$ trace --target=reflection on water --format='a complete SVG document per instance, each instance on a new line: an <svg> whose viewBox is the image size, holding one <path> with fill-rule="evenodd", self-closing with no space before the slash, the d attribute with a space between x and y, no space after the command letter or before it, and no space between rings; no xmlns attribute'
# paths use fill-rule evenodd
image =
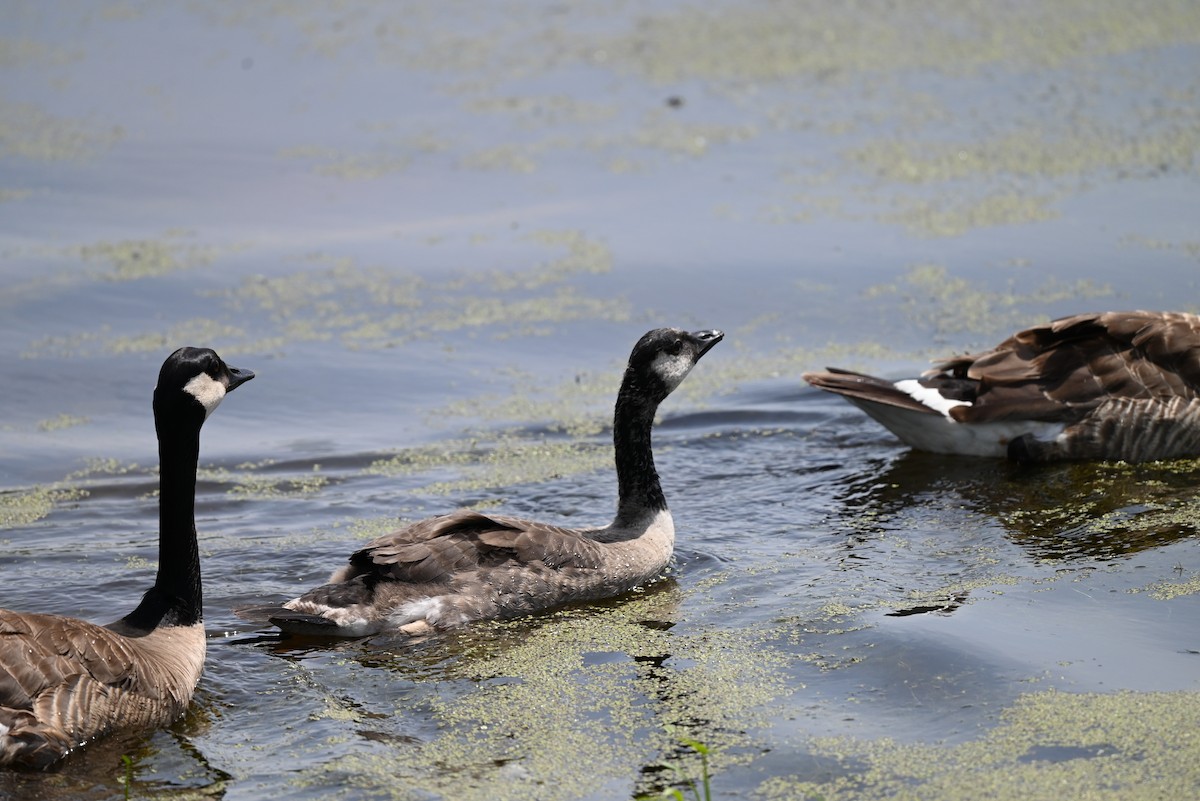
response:
<svg viewBox="0 0 1200 801"><path fill-rule="evenodd" d="M188 717L161 732L108 737L46 775L0 775L0 796L124 799L125 756L132 760L129 798L612 798L657 791L700 769L685 737L711 746L716 797L967 797L984 785L1002 799L1061 794L1064 770L1103 767L1104 788L1146 786L1183 798L1200 757L1180 733L1194 731L1200 554L1192 463L1036 467L910 453L854 409L803 388L799 373L831 363L896 376L1053 316L1100 308L1195 308L1199 6L1185 1L1117 2L846 4L530 2L170 4L9 2L0 44L0 264L0 605L112 620L134 606L155 571L156 466L149 391L160 359L180 344L210 345L257 371L253 390L204 434L197 510L211 648L200 691ZM721 327L729 337L662 408L655 459L677 523L677 556L668 578L626 598L410 641L304 642L240 620L232 608L291 597L324 578L364 541L406 521L467 504L577 525L612 519L611 406L628 347L650 326Z"/></svg>
<svg viewBox="0 0 1200 801"><path fill-rule="evenodd" d="M875 525L892 524L912 508L958 506L997 521L1032 558L1069 560L1082 557L1105 561L1192 537L1199 522L1194 490L1200 469L1195 460L1128 465L1121 463L1069 463L1032 467L1021 466L1002 460L985 460L943 456L905 450L876 473L852 479L842 490L841 501L858 508L860 515Z"/></svg>
<svg viewBox="0 0 1200 801"><path fill-rule="evenodd" d="M85 801L120 798L161 797L223 799L234 777L214 765L196 744L221 716L209 696L201 691L184 717L170 726L152 734L125 732L114 733L72 754L45 773L27 773L15 771L0 772L0 795L6 798L54 801L67 798Z"/></svg>

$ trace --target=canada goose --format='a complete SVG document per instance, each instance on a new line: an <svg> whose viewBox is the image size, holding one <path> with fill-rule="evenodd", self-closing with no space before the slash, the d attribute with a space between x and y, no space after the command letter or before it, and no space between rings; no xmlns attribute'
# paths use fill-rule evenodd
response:
<svg viewBox="0 0 1200 801"><path fill-rule="evenodd" d="M226 394L255 375L228 366L210 349L182 347L163 363L152 401L160 457L159 562L155 583L132 613L105 627L70 617L0 610L0 765L42 769L99 735L117 728L146 728L171 722L186 709L198 681L205 655L199 556L194 519L194 508L200 428Z"/></svg>
<svg viewBox="0 0 1200 801"><path fill-rule="evenodd" d="M845 396L913 448L939 453L1003 457L1026 463L1078 459L1108 459L1132 462L1200 455L1200 316L1188 313L1135 311L1079 314L1021 331L990 350L941 360L919 378L895 382L838 369L803 374L811 385Z"/></svg>
<svg viewBox="0 0 1200 801"><path fill-rule="evenodd" d="M421 521L372 541L349 557L349 564L336 570L328 582L277 608L268 619L286 632L353 637L389 631L415 635L480 619L509 617L575 600L588 600L620 594L655 577L668 563L674 544L674 525L654 466L650 432L658 405L681 383L698 360L724 336L717 330L691 332L661 327L644 335L633 348L616 401L613 434L619 499L614 520L603 528L571 529L506 516L463 510Z"/></svg>

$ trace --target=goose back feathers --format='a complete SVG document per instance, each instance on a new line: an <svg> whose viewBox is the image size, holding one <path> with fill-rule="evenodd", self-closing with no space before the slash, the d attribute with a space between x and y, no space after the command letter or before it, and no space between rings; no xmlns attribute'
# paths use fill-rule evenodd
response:
<svg viewBox="0 0 1200 801"><path fill-rule="evenodd" d="M170 722L186 709L199 678L205 655L198 549L194 521L194 499L200 426L228 392L254 376L252 372L229 367L210 349L180 348L164 362L153 397L160 458L160 497L159 566L155 583L132 613L106 627L68 617L0 610L0 765L39 769L50 766L73 749L116 728L146 728Z"/></svg>
<svg viewBox="0 0 1200 801"><path fill-rule="evenodd" d="M348 565L335 570L329 581L270 613L271 622L288 632L357 637L383 631L418 634L475 620L515 616L576 600L590 600L619 594L654 578L668 564L674 545L674 526L653 461L650 433L657 406L680 384L697 361L724 336L720 331L686 332L674 329L657 329L644 335L633 349L616 402L613 433L619 497L616 515L607 527L573 529L507 516L463 510L418 522L373 541L351 555Z"/></svg>
<svg viewBox="0 0 1200 801"><path fill-rule="evenodd" d="M169 626L127 635L106 627L71 618L0 610L0 764L39 769L48 767L75 748L116 728L149 728L172 720L186 709L200 675L206 651L203 625Z"/></svg>
<svg viewBox="0 0 1200 801"><path fill-rule="evenodd" d="M1132 462L1200 455L1200 316L1176 312L1133 311L1073 315L1018 332L989 351L942 359L919 378L895 382L833 368L803 375L811 385L845 396L914 448L942 453L1006 457L1027 463L1075 459L1118 459Z"/></svg>

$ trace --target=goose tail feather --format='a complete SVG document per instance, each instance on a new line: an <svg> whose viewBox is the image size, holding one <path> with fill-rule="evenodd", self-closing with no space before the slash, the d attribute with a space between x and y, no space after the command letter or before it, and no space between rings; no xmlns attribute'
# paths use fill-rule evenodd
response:
<svg viewBox="0 0 1200 801"><path fill-rule="evenodd" d="M939 414L935 410L917 400L909 393L899 388L892 382L876 377L838 368L829 367L824 371L807 372L802 375L803 379L814 387L847 397L852 400L895 407L925 414Z"/></svg>

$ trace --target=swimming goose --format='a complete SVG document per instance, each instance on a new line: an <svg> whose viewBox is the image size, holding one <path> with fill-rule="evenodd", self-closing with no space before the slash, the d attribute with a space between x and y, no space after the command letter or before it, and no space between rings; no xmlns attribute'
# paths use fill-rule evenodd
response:
<svg viewBox="0 0 1200 801"><path fill-rule="evenodd" d="M633 348L616 401L613 434L619 497L614 521L602 528L570 529L508 516L463 510L421 521L370 542L333 573L328 583L288 602L268 617L278 628L294 633L355 637L386 631L416 635L481 619L510 617L576 600L589 600L616 595L653 579L667 564L673 549L674 527L652 457L651 428L659 404L680 384L698 360L724 336L717 330L689 332L663 327L646 333Z"/></svg>
<svg viewBox="0 0 1200 801"><path fill-rule="evenodd" d="M165 359L152 400L160 459L159 532L159 564L155 582L134 611L106 627L70 617L0 610L0 765L43 769L97 736L117 728L147 728L168 723L185 711L198 681L205 655L199 557L194 520L194 507L200 428L227 393L254 376L252 372L229 367L210 349L184 347Z"/></svg>
<svg viewBox="0 0 1200 801"><path fill-rule="evenodd" d="M988 351L940 360L919 378L895 382L834 368L802 376L813 386L845 396L913 448L939 453L1003 457L1027 463L1079 459L1107 459L1133 462L1200 455L1200 316L1188 313L1135 311L1079 314L1021 331Z"/></svg>

